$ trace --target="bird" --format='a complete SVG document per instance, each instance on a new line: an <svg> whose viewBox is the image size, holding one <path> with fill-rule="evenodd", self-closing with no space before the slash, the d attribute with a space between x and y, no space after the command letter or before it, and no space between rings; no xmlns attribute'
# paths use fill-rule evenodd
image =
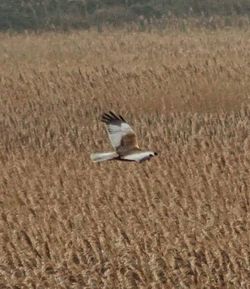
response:
<svg viewBox="0 0 250 289"><path fill-rule="evenodd" d="M106 129L111 143L115 151L110 152L91 153L90 157L93 162L98 162L115 160L122 161L133 161L139 163L144 161L149 160L153 157L158 155L158 153L153 151L144 151L139 147L136 134L129 124L127 122L121 115L116 115L114 112L110 111L102 115L101 120L106 125Z"/></svg>

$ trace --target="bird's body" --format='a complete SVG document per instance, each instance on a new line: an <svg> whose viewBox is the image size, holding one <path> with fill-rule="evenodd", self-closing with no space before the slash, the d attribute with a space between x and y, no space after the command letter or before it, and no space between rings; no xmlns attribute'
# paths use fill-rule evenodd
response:
<svg viewBox="0 0 250 289"><path fill-rule="evenodd" d="M117 116L112 112L103 114L101 121L105 123L107 128L108 135L112 145L115 150L114 152L95 153L91 154L92 161L97 162L112 160L129 161L142 162L149 159L158 154L152 151L142 151L139 147L136 135L132 128L131 128L121 115Z"/></svg>

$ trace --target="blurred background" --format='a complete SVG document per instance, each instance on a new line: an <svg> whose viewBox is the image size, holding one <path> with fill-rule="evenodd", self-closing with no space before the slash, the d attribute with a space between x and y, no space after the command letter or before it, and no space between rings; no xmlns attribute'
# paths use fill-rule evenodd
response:
<svg viewBox="0 0 250 289"><path fill-rule="evenodd" d="M165 29L167 25L172 25L173 19L179 18L184 19L196 19L196 25L204 25L214 29L220 26L235 26L235 24L242 26L249 21L250 7L250 0L147 0L1 0L0 5L0 30L42 30L60 29L64 30L71 29L88 29L95 26L100 32L104 26L122 26L125 24L139 24L139 29L146 29L149 25L145 24L156 25Z"/></svg>

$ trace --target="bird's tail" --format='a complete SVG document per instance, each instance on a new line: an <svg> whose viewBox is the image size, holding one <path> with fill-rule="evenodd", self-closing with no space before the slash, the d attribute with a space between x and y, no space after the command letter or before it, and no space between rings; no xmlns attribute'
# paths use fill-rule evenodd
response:
<svg viewBox="0 0 250 289"><path fill-rule="evenodd" d="M105 152L101 153L94 153L90 155L91 160L94 162L99 162L106 161L114 159L118 156L116 152Z"/></svg>

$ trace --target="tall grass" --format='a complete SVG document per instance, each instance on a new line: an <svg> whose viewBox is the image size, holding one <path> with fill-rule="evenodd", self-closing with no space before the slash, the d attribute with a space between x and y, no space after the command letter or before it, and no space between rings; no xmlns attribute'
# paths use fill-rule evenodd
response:
<svg viewBox="0 0 250 289"><path fill-rule="evenodd" d="M249 98L250 52L249 31L232 30L212 32L195 31L164 34L117 31L101 33L87 32L69 34L13 35L0 34L0 208L1 212L0 239L0 288L248 288L249 246L248 227L250 175L250 140L249 136L250 118ZM159 151L159 157L141 165L130 163L108 162L100 165L91 163L89 156L91 152L111 149L99 117L101 113L111 109L122 114L136 130L141 146Z"/></svg>

